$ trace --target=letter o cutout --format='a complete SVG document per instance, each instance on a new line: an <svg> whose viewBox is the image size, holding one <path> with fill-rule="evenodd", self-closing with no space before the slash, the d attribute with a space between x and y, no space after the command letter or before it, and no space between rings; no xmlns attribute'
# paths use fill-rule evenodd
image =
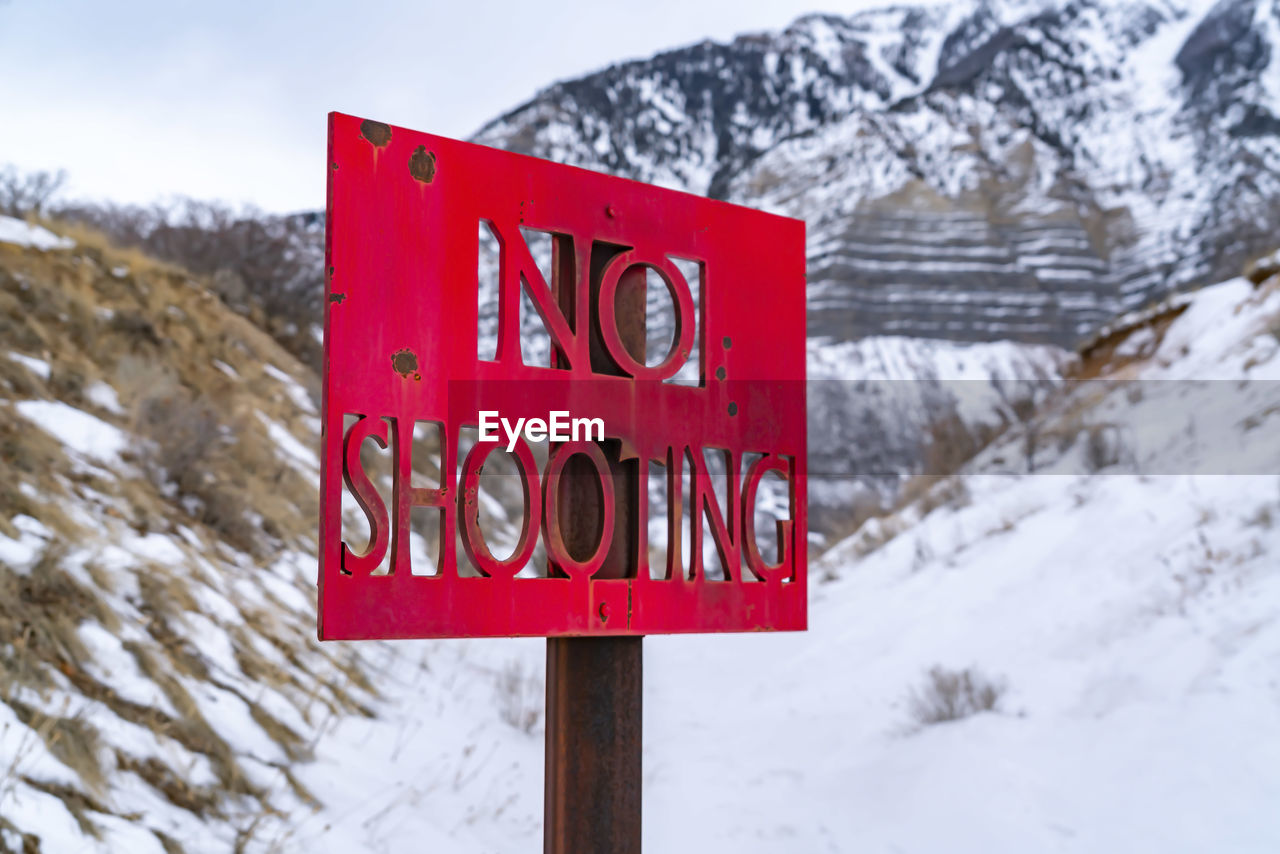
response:
<svg viewBox="0 0 1280 854"><path fill-rule="evenodd" d="M519 540L511 556L504 560L495 558L486 543L478 522L478 496L480 472L490 453L502 446L496 442L477 442L468 453L464 462L461 485L458 498L460 514L464 523L463 547L468 557L485 576L512 578L528 563L536 545L539 522L542 512L541 492L538 481L537 468L529 448L523 438L518 438L514 456L523 486L525 511Z"/></svg>
<svg viewBox="0 0 1280 854"><path fill-rule="evenodd" d="M778 549L779 559L776 564L767 564L760 553L755 530L755 500L761 480L768 471L780 472L790 489L794 489L791 474L783 460L775 456L763 456L755 461L748 470L743 487L742 503L744 552L749 570L760 580L784 581L793 576L789 546L792 537L795 520L777 520Z"/></svg>
<svg viewBox="0 0 1280 854"><path fill-rule="evenodd" d="M613 531L615 510L611 470L600 448L595 443L579 441L561 444L550 457L543 481L543 531L549 558L555 566L571 576L591 577L599 570L608 554ZM561 532L558 515L558 489L564 465L574 454L582 454L588 457L594 466L602 498L602 515L600 540L591 556L586 561L578 561L570 555Z"/></svg>
<svg viewBox="0 0 1280 854"><path fill-rule="evenodd" d="M619 366L636 379L663 380L675 375L690 357L694 343L694 308L688 283L678 269L665 256L657 260L642 258L635 249L621 254L610 261L603 274L598 301L599 320L602 337L608 351ZM634 359L622 342L618 333L615 308L616 291L623 275L633 267L647 267L656 271L662 279L672 300L676 315L672 346L661 363L652 367Z"/></svg>

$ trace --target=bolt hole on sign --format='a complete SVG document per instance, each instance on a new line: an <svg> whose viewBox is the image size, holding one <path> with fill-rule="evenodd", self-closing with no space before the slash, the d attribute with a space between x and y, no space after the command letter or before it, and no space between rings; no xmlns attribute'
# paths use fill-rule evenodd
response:
<svg viewBox="0 0 1280 854"><path fill-rule="evenodd" d="M335 113L329 119L319 630L321 639L624 635L805 629L807 581L804 225L799 221L563 165ZM480 485L501 459L511 542L496 542L495 512ZM531 328L547 343L531 356ZM645 321L655 304L670 322Z"/></svg>

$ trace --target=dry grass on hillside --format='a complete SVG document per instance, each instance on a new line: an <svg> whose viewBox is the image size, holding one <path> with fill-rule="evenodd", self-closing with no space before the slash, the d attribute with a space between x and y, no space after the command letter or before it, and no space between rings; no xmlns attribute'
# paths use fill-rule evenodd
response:
<svg viewBox="0 0 1280 854"><path fill-rule="evenodd" d="M265 827L262 817L316 805L288 767L308 759L314 738L337 715L368 714L376 692L351 648L318 646L314 639L314 578L305 556L314 553L317 504L314 466L281 451L281 430L303 447L315 448L319 421L300 388L315 393L318 380L250 320L227 309L198 278L132 251L115 250L84 229L72 229L77 249L45 253L0 243L0 535L18 541L28 516L48 533L41 557L28 567L0 564L0 698L24 728L23 753L0 771L0 838L38 851L39 840L23 841L22 815L5 808L19 791L49 795L61 802L90 837L99 833L102 815L128 817L137 811L118 784L133 777L198 822L224 822L246 843ZM20 401L63 402L122 432L128 439L117 460L95 459L70 449L17 411ZM222 703L240 704L280 757L253 755L210 716ZM136 683L121 684L104 660L102 636L112 638L138 675ZM40 751L71 771L73 782L36 772ZM152 831L166 851L182 851L180 838L158 825ZM119 733L148 732L157 749L141 752ZM45 372L9 353L48 363ZM159 541L166 559L147 556ZM143 684L155 699L140 700ZM229 654L216 653L224 637Z"/></svg>

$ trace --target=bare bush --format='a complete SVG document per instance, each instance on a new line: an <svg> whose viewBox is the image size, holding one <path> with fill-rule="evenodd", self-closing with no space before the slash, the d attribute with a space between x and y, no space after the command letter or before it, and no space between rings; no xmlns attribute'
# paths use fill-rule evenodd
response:
<svg viewBox="0 0 1280 854"><path fill-rule="evenodd" d="M1092 425L1087 430L1084 457L1089 472L1097 472L1118 464L1122 457L1122 446L1119 432L1113 425Z"/></svg>
<svg viewBox="0 0 1280 854"><path fill-rule="evenodd" d="M1265 504L1258 507L1254 514L1246 519L1244 523L1247 526L1258 527L1267 530L1271 529L1274 525L1275 519L1271 506Z"/></svg>
<svg viewBox="0 0 1280 854"><path fill-rule="evenodd" d="M1097 473L1131 459L1120 426L1113 423L1087 424L1081 416L1076 415L1053 427L1042 431L1040 435L1042 448L1052 440L1056 440L1056 450L1061 455L1067 453L1083 439L1082 458L1084 470L1090 473Z"/></svg>
<svg viewBox="0 0 1280 854"><path fill-rule="evenodd" d="M1006 687L1001 681L989 679L973 669L954 671L938 666L930 670L923 687L912 692L909 700L911 716L921 726L957 720L983 712L996 710Z"/></svg>
<svg viewBox="0 0 1280 854"><path fill-rule="evenodd" d="M60 218L95 228L117 245L137 248L156 258L182 266L194 273L211 277L214 292L233 309L246 315L259 309L268 332L307 363L319 365L320 351L310 330L322 320L323 266L323 218L320 214L268 215L252 208L236 209L219 203L180 198L170 204L149 206L102 204L64 205L53 212Z"/></svg>
<svg viewBox="0 0 1280 854"><path fill-rule="evenodd" d="M1017 422L1021 427L1021 443L1026 465L1027 473L1034 473L1036 469L1035 456L1040 444L1042 424L1036 416L1038 408L1036 399L1032 394L1014 399L1010 403L1010 408Z"/></svg>
<svg viewBox="0 0 1280 854"><path fill-rule="evenodd" d="M1273 276L1280 274L1280 248L1273 251L1267 252L1260 257L1256 257L1247 262L1243 268L1243 276L1248 279L1256 286L1260 285Z"/></svg>
<svg viewBox="0 0 1280 854"><path fill-rule="evenodd" d="M544 686L535 673L526 670L519 660L509 662L498 677L495 693L500 716L503 721L525 733L532 733L541 718L544 701Z"/></svg>
<svg viewBox="0 0 1280 854"><path fill-rule="evenodd" d="M954 473L977 454L990 438L980 429L971 429L953 408L945 414L930 421L926 428L922 443L921 454L924 475L949 475Z"/></svg>
<svg viewBox="0 0 1280 854"><path fill-rule="evenodd" d="M210 403L179 388L166 390L140 400L135 415L135 434L145 440L137 446L138 455L147 465L149 473L157 483L172 483L182 495L195 495L210 475L209 464L221 451L224 440L216 412Z"/></svg>
<svg viewBox="0 0 1280 854"><path fill-rule="evenodd" d="M846 539L859 531L865 523L872 519L884 516L889 510L878 495L870 491L859 490L848 503L848 511L847 516L831 527L828 541L829 545L834 545Z"/></svg>
<svg viewBox="0 0 1280 854"><path fill-rule="evenodd" d="M66 180L66 173L61 170L52 173L46 171L22 172L11 165L0 168L0 214L16 217L43 214L54 196L61 190Z"/></svg>
<svg viewBox="0 0 1280 854"><path fill-rule="evenodd" d="M945 477L924 474L913 476L905 481L900 490L893 510L899 511L914 504L918 506L921 518L942 507L951 507L957 509L968 506L972 497L963 475L957 474Z"/></svg>
<svg viewBox="0 0 1280 854"><path fill-rule="evenodd" d="M900 534L907 526L900 515L888 515L869 520L859 531L852 547L854 557L861 558L872 553L890 542Z"/></svg>
<svg viewBox="0 0 1280 854"><path fill-rule="evenodd" d="M197 495L201 502L199 520L220 535L228 544L247 553L254 554L258 553L262 544L260 527L246 516L245 508L250 505L248 497L240 490L216 479L203 484Z"/></svg>
<svg viewBox="0 0 1280 854"><path fill-rule="evenodd" d="M957 509L968 506L971 502L972 498L966 482L962 476L955 475L942 479L940 483L929 490L920 500L920 515L924 516L942 507L951 507Z"/></svg>
<svg viewBox="0 0 1280 854"><path fill-rule="evenodd" d="M215 407L205 398L193 395L169 381L161 383L160 390L140 398L135 406L135 452L154 484L179 499L188 512L219 534L232 546L251 553L257 552L261 544L259 526L247 517L245 510L250 504L243 491L224 477L230 449L236 431L221 420Z"/></svg>

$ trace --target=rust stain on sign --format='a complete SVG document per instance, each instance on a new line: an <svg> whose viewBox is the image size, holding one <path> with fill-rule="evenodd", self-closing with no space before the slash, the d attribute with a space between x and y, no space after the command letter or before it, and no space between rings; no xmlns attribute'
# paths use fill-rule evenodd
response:
<svg viewBox="0 0 1280 854"><path fill-rule="evenodd" d="M432 152L427 152L425 145L419 145L415 150L409 161L409 170L412 177L421 183L430 183L434 178L436 171L436 155Z"/></svg>
<svg viewBox="0 0 1280 854"><path fill-rule="evenodd" d="M404 378L408 379L411 375L416 380L420 379L419 366L416 354L411 350L406 348L393 353L391 357L393 369Z"/></svg>
<svg viewBox="0 0 1280 854"><path fill-rule="evenodd" d="M389 125L379 122L366 119L361 123L360 132L363 137L376 147L380 148L385 146L390 142L391 136L391 129Z"/></svg>

